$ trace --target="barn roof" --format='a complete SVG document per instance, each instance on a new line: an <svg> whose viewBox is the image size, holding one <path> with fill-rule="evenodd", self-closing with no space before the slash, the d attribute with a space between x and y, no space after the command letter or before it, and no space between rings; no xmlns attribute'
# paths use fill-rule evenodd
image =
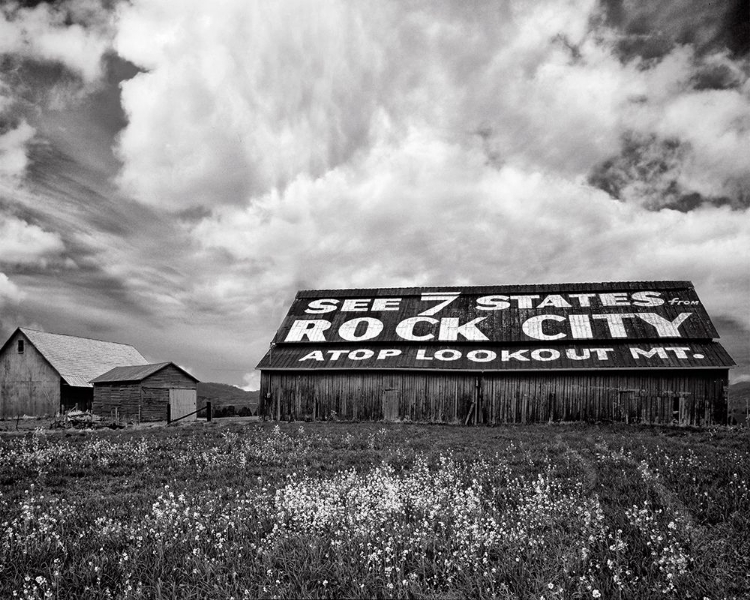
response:
<svg viewBox="0 0 750 600"><path fill-rule="evenodd" d="M59 374L66 383L73 387L92 387L90 381L95 377L117 366L126 365L146 364L147 360L131 345L40 331L27 328L18 328Z"/></svg>
<svg viewBox="0 0 750 600"><path fill-rule="evenodd" d="M725 368L735 364L720 344L714 341L719 335L690 281L638 281L451 287L422 287L299 291L258 368L262 370L354 369L545 370L578 370L608 368Z"/></svg>
<svg viewBox="0 0 750 600"><path fill-rule="evenodd" d="M383 296L414 296L426 293L453 292L475 295L498 294L520 294L543 293L547 294L565 292L597 291L612 292L627 290L633 291L658 289L663 290L677 290L694 287L691 281L680 281L671 280L663 281L590 282L576 283L514 284L475 286L440 286L365 288L304 290L298 291L297 298L305 298L350 297Z"/></svg>
<svg viewBox="0 0 750 600"><path fill-rule="evenodd" d="M92 380L91 383L118 382L139 382L171 365L183 373L188 377L198 382L199 380L183 369L171 362L116 367Z"/></svg>

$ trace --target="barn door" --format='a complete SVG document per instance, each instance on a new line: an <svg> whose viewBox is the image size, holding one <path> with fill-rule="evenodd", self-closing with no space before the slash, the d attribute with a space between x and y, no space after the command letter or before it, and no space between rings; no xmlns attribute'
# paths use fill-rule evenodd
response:
<svg viewBox="0 0 750 600"><path fill-rule="evenodd" d="M383 412L383 417L385 421L395 421L399 420L399 409L400 391L397 389L388 389L383 392L382 404Z"/></svg>
<svg viewBox="0 0 750 600"><path fill-rule="evenodd" d="M188 389L170 389L169 394L170 398L171 418L173 421L196 411L197 407L197 391ZM191 421L196 419L196 415L192 414L191 416L187 416L183 421Z"/></svg>

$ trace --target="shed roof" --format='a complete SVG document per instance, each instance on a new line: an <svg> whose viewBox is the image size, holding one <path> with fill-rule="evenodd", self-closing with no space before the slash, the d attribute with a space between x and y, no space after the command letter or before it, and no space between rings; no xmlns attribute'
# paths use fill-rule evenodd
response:
<svg viewBox="0 0 750 600"><path fill-rule="evenodd" d="M171 362L164 362L142 365L136 365L116 367L92 380L92 384L110 382L139 382L160 371L166 367L171 365L183 373L188 377L197 382L199 380L180 367Z"/></svg>
<svg viewBox="0 0 750 600"><path fill-rule="evenodd" d="M147 360L131 345L34 330L25 328L18 328L59 374L66 383L73 387L92 387L91 380L116 366L127 365L146 364Z"/></svg>

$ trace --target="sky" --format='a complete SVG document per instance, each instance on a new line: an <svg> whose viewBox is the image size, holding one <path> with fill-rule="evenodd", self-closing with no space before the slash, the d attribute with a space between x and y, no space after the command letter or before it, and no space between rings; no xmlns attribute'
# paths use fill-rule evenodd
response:
<svg viewBox="0 0 750 600"><path fill-rule="evenodd" d="M359 287L448 286L634 280L691 280L738 367L730 372L732 382L750 380L750 3L743 1L557 0L514 1L432 0L82 0L6 2L0 3L0 335L5 340L17 326L134 344L150 361L174 361L201 379L257 389L260 375L254 370L298 290Z"/></svg>

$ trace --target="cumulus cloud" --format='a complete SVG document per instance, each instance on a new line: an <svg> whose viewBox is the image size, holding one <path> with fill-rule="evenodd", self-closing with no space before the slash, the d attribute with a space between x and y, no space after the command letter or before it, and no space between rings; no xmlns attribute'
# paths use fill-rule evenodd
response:
<svg viewBox="0 0 750 600"><path fill-rule="evenodd" d="M260 389L260 373L257 371L253 371L248 373L243 376L243 383L241 389L248 391L252 391Z"/></svg>
<svg viewBox="0 0 750 600"><path fill-rule="evenodd" d="M471 151L430 138L415 137L397 149L383 149L355 167L336 169L321 179L299 178L281 195L271 194L246 208L224 207L195 227L194 234L205 246L225 249L235 260L247 263L247 277L258 294L280 287L291 292L298 287L365 287L374 285L455 284L581 280L694 278L702 283L708 300L721 312L735 310L738 299L711 292L738 282L741 290L750 287L747 271L750 222L735 216L729 207L703 209L686 213L670 210L647 216L638 204L615 204L608 195L583 183L508 166L498 169L486 164L480 148Z"/></svg>
<svg viewBox="0 0 750 600"><path fill-rule="evenodd" d="M29 159L29 145L38 130L38 122L45 109L51 107L58 110L82 93L96 88L102 76L102 57L110 50L113 31L112 11L104 9L103 0L65 0L54 4L41 2L30 8L14 1L4 3L0 8L0 58L2 65L0 72L0 177L18 179L24 176Z"/></svg>
<svg viewBox="0 0 750 600"><path fill-rule="evenodd" d="M263 3L227 3L218 12L202 1L156 4L141 2L121 7L117 50L123 57L149 70L123 84L123 104L130 121L120 139L120 153L125 163L120 181L146 203L170 209L246 202L250 196L284 184L302 171L320 174L353 154L367 140L370 119L377 106L377 97L388 92L380 89L381 55L362 14L340 2L315 5L305 2Z"/></svg>
<svg viewBox="0 0 750 600"><path fill-rule="evenodd" d="M33 264L43 260L47 257L63 251L63 244L59 235L44 230L21 219L0 215L0 263Z"/></svg>
<svg viewBox="0 0 750 600"><path fill-rule="evenodd" d="M305 3L227 3L219 15L203 2L153 5L143 2L121 7L117 48L123 57L149 70L123 84L123 104L131 122L120 137L120 154L125 163L120 182L143 202L170 209L244 203L275 188L282 188L300 174L320 176L381 142L406 137L414 128L434 131L451 141L471 144L478 133L494 157L574 174L590 167L601 155L616 151L621 115L630 95L641 93L646 85L636 66L623 66L606 44L598 43L589 26L595 2L560 3L504 4L458 12L450 3L419 5L330 2L322 6Z"/></svg>
<svg viewBox="0 0 750 600"><path fill-rule="evenodd" d="M17 178L23 175L28 164L27 147L28 142L33 138L35 131L27 122L22 121L18 126L0 135L0 176L13 178Z"/></svg>
<svg viewBox="0 0 750 600"><path fill-rule="evenodd" d="M154 3L138 0L119 6L116 51L145 70L122 84L122 102L129 121L118 140L121 188L151 209L174 213L193 244L189 250L194 265L211 265L177 295L183 307L232 317L262 337L251 346L257 359L295 291L300 288L432 284L436 285L628 279L693 279L710 309L750 324L744 305L750 286L748 275L750 171L750 82L740 34L726 34L731 7L693 6L705 17L692 28L674 4L579 1L511 2L466 5L449 2L221 2L221 9L199 0Z"/></svg>
<svg viewBox="0 0 750 600"><path fill-rule="evenodd" d="M447 4L418 5L329 2L322 7L305 3L227 3L219 14L203 2L155 5L141 1L121 7L117 49L124 57L149 70L123 84L123 103L130 120L120 139L120 154L125 163L120 182L143 202L171 210L246 203L274 189L282 189L301 174L316 177L352 160L381 142L404 139L414 128L433 132L447 140L471 147L473 135L482 138L489 159L500 164L510 161L530 170L552 171L570 177L588 173L607 156L617 157L625 149L621 140L652 136L675 141L686 150L679 155L676 176L686 193L734 199L747 197L747 159L749 103L747 73L724 52L697 56L693 47L674 45L655 62L636 57L624 62L616 47L622 36L596 19L601 7L592 1L568 2L509 3L473 11L459 11ZM733 83L732 89L698 90L698 76L709 68L725 70ZM648 197L648 184L635 187Z"/></svg>
<svg viewBox="0 0 750 600"><path fill-rule="evenodd" d="M110 24L107 12L101 9L101 3L88 0L69 0L55 5L40 3L32 8L21 7L17 2L6 3L0 11L0 54L13 55L37 60L59 62L76 73L88 84L96 80L101 76L101 57L110 45L109 36Z"/></svg>
<svg viewBox="0 0 750 600"><path fill-rule="evenodd" d="M0 272L0 307L2 307L8 303L18 303L24 296L24 294L4 273Z"/></svg>

